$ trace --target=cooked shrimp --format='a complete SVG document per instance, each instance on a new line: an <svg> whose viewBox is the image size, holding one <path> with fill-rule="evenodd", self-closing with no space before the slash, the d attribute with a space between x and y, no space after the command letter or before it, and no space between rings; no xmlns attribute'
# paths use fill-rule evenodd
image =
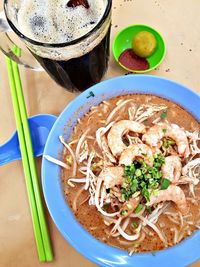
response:
<svg viewBox="0 0 200 267"><path fill-rule="evenodd" d="M175 141L178 148L178 152L180 156L184 157L188 157L190 154L189 144L188 141L185 131L175 124L161 123L148 128L150 129L143 135L142 140L152 147L160 147L162 144L161 138L168 137Z"/></svg>
<svg viewBox="0 0 200 267"><path fill-rule="evenodd" d="M182 166L180 158L177 156L172 155L165 158L165 162L163 166L161 168L162 173L164 178L170 179L171 183L177 183L181 175Z"/></svg>
<svg viewBox="0 0 200 267"><path fill-rule="evenodd" d="M174 185L170 185L166 190L160 190L158 195L157 196L153 196L153 194L150 198L150 202L147 203L148 206L151 206L158 203L166 201L171 201L175 203L177 207L177 208L182 214L186 214L188 212L188 208L185 195L182 189L178 186Z"/></svg>
<svg viewBox="0 0 200 267"><path fill-rule="evenodd" d="M105 184L106 189L111 188L112 188L117 185L121 185L123 182L124 178L123 176L124 172L124 168L119 166L115 166L117 167L108 167L102 170L99 176L104 182L104 186Z"/></svg>
<svg viewBox="0 0 200 267"><path fill-rule="evenodd" d="M153 154L151 148L144 144L134 144L136 145L132 145L126 148L122 153L119 160L119 164L122 165L128 166L132 164L132 163L135 159L142 158L145 162L151 166L152 166L153 162L152 163Z"/></svg>
<svg viewBox="0 0 200 267"><path fill-rule="evenodd" d="M116 122L111 128L107 137L108 140L108 144L112 153L115 157L119 156L121 153L126 147L126 146L123 142L122 138L125 133L126 132L131 131L137 133L145 133L145 128L146 128L144 124L138 122L127 120L123 120Z"/></svg>
<svg viewBox="0 0 200 267"><path fill-rule="evenodd" d="M119 216L124 218L125 217L129 216L136 208L140 202L141 198L142 197L138 196L134 198L133 197L131 198L123 204L120 210L120 212Z"/></svg>

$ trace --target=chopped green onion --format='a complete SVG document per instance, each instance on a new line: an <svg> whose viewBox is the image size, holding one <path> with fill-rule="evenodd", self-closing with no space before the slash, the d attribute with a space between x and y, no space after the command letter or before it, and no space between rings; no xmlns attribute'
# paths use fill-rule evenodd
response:
<svg viewBox="0 0 200 267"><path fill-rule="evenodd" d="M135 172L136 177L138 177L142 175L142 173L140 169L137 169Z"/></svg>
<svg viewBox="0 0 200 267"><path fill-rule="evenodd" d="M110 204L106 203L105 205L104 203L103 209L106 210L109 208Z"/></svg>
<svg viewBox="0 0 200 267"><path fill-rule="evenodd" d="M138 205L135 210L135 212L136 214L140 212L143 208L143 205L142 204L138 204Z"/></svg>
<svg viewBox="0 0 200 267"><path fill-rule="evenodd" d="M164 148L167 148L171 145L175 145L175 141L167 139L168 140L164 140L163 145Z"/></svg>
<svg viewBox="0 0 200 267"><path fill-rule="evenodd" d="M147 153L140 153L145 157L147 157Z"/></svg>
<svg viewBox="0 0 200 267"><path fill-rule="evenodd" d="M143 195L145 198L148 203L150 200L150 194L148 190L143 190Z"/></svg>
<svg viewBox="0 0 200 267"><path fill-rule="evenodd" d="M154 191L152 192L154 196L158 196L159 194L159 189L154 189L156 190L152 190Z"/></svg>
<svg viewBox="0 0 200 267"><path fill-rule="evenodd" d="M131 164L130 169L131 172L135 172L136 169L134 164Z"/></svg>
<svg viewBox="0 0 200 267"><path fill-rule="evenodd" d="M161 185L161 190L165 190L169 187L170 183L171 183L169 179L165 178L164 178Z"/></svg>
<svg viewBox="0 0 200 267"><path fill-rule="evenodd" d="M152 212L152 208L149 206L146 207L146 208L149 213L151 214Z"/></svg>
<svg viewBox="0 0 200 267"><path fill-rule="evenodd" d="M165 111L166 112L162 112L160 116L161 119L166 119L167 117L167 112Z"/></svg>
<svg viewBox="0 0 200 267"><path fill-rule="evenodd" d="M163 133L166 134L167 130L168 129L162 129Z"/></svg>
<svg viewBox="0 0 200 267"><path fill-rule="evenodd" d="M126 210L122 210L120 214L123 216L127 215L128 211Z"/></svg>
<svg viewBox="0 0 200 267"><path fill-rule="evenodd" d="M135 221L133 221L132 224L134 227L135 228L139 227L138 226L138 223Z"/></svg>
<svg viewBox="0 0 200 267"><path fill-rule="evenodd" d="M140 192L141 194L147 202L150 200L150 192L155 189L159 188L162 180L162 176L161 167L164 164L165 160L164 156L161 154L155 154L153 158L152 159L153 163L153 167L144 162L144 160L136 160L129 166L124 166L124 178L125 178L121 188L122 198L123 201L127 201L136 191Z"/></svg>
<svg viewBox="0 0 200 267"><path fill-rule="evenodd" d="M131 204L127 204L127 207L130 211L132 209L132 205Z"/></svg>

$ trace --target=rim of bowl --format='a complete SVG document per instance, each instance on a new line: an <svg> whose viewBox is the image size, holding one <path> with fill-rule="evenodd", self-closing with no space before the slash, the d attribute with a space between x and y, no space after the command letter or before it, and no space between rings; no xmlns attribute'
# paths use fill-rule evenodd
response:
<svg viewBox="0 0 200 267"><path fill-rule="evenodd" d="M54 185L57 187L50 188L46 174L48 166L58 170L58 166L42 159L42 183L45 200L49 211L54 222L62 235L70 244L73 247L86 258L95 263L102 266L131 266L135 263L139 267L143 267L145 263L150 267L155 267L155 264L162 264L163 267L169 266L171 259L176 266L183 267L199 259L200 231L197 231L183 241L176 245L166 249L156 252L156 257L149 252L136 254L130 257L127 252L110 246L99 241L90 234L78 222L66 202L62 193L58 196L60 201L55 201L51 194L58 187L62 190L60 183L60 177L58 173ZM149 82L167 83L169 87L175 86L183 92L182 95L178 94L177 97L181 97L181 102L185 101L186 105L188 104L188 96L194 97L191 102L194 107L192 109L186 108L187 111L191 113L200 120L200 111L196 108L199 106L200 96L196 93L181 84L165 78L152 75L130 75L126 76L122 76L99 83L83 92L68 105L59 116L50 133L45 147L44 154L46 154L51 145L50 142L53 136L58 138L57 132L60 126L64 131L67 121L65 118L69 111L72 112L77 111L82 105L88 101L87 97L90 91L96 91L97 95L101 96L99 87L105 87L114 81L118 86L126 80L132 79L141 80L146 80L147 85L144 86L149 88ZM171 100L181 105L182 104L171 98L175 97L167 95L174 94L174 90L171 90L171 93L164 91L157 93L151 92L156 85L152 84L153 87L149 93ZM57 154L61 145L60 142L58 147L56 143L53 146ZM128 91L124 93L137 92L137 89L132 88L130 91L130 85ZM86 239L89 243L82 242L80 235ZM120 95L123 95L123 87L119 89ZM70 226L67 223L67 219L71 219ZM94 249L93 254L87 247ZM70 227L71 232L67 231L66 227ZM198 105L194 104L194 99L198 102ZM144 93L144 89L140 89L141 93ZM100 257L105 254L107 258ZM101 99L98 103L104 101ZM181 107L185 108L183 103ZM77 234L76 229L80 232ZM110 95L110 98L115 96ZM62 122L63 119L66 123ZM68 214L70 218L66 216ZM182 252L187 251L187 253Z"/></svg>

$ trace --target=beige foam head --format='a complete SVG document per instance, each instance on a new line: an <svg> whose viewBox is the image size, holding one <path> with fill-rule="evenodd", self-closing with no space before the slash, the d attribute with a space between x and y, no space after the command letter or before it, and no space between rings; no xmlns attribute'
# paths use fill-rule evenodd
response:
<svg viewBox="0 0 200 267"><path fill-rule="evenodd" d="M75 8L70 8L66 6L66 1L60 0L51 0L47 1L35 0L24 0L21 5L19 9L18 14L17 28L26 36L33 40L42 42L47 43L62 43L71 41L83 36L94 28L102 17L104 13L106 8L107 0L87 0L90 6L89 10L82 6L79 6Z"/></svg>

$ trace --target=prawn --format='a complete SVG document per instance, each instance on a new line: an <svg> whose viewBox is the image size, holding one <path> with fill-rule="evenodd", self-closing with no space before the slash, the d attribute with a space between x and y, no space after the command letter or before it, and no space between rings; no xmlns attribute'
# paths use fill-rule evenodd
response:
<svg viewBox="0 0 200 267"><path fill-rule="evenodd" d="M110 166L112 167L108 167L104 169L103 169L99 175L99 176L104 182L104 186L105 184L106 189L111 188L112 188L117 185L121 185L123 183L124 179L123 174L124 176L124 168L120 166L115 166L117 167Z"/></svg>
<svg viewBox="0 0 200 267"><path fill-rule="evenodd" d="M125 120L121 120L113 124L110 130L107 137L108 141L108 144L112 153L115 157L118 157L127 146L124 144L122 138L125 133L129 131L133 131L132 132L144 134L146 128L144 124L135 121Z"/></svg>
<svg viewBox="0 0 200 267"><path fill-rule="evenodd" d="M142 158L144 161L145 162L151 166L153 165L152 158L153 158L153 154L151 148L144 144L135 144L137 145L132 145L128 147L122 152L119 160L119 164L121 165L130 166L134 160L138 158Z"/></svg>
<svg viewBox="0 0 200 267"><path fill-rule="evenodd" d="M165 158L165 162L163 166L162 164L161 170L164 178L170 179L171 183L177 183L181 175L182 167L181 161L179 157L177 156L172 155Z"/></svg>
<svg viewBox="0 0 200 267"><path fill-rule="evenodd" d="M138 196L134 198L132 197L122 205L122 208L121 206L119 217L123 217L123 218L127 217L131 214L133 213L133 212L137 207L140 202L141 198L142 197Z"/></svg>
<svg viewBox="0 0 200 267"><path fill-rule="evenodd" d="M165 137L168 137L174 140L178 148L178 152L181 157L183 157L187 158L190 154L189 144L188 141L187 136L184 130L179 127L178 125L174 124L163 123L159 123L149 128L142 138L143 141L152 147L161 147L162 143L161 139Z"/></svg>
<svg viewBox="0 0 200 267"><path fill-rule="evenodd" d="M188 212L188 208L185 195L182 189L178 186L174 185L170 185L166 190L160 190L158 195L153 195L150 197L150 201L146 204L149 206L151 206L158 203L166 201L171 201L175 203L178 210L184 215Z"/></svg>

